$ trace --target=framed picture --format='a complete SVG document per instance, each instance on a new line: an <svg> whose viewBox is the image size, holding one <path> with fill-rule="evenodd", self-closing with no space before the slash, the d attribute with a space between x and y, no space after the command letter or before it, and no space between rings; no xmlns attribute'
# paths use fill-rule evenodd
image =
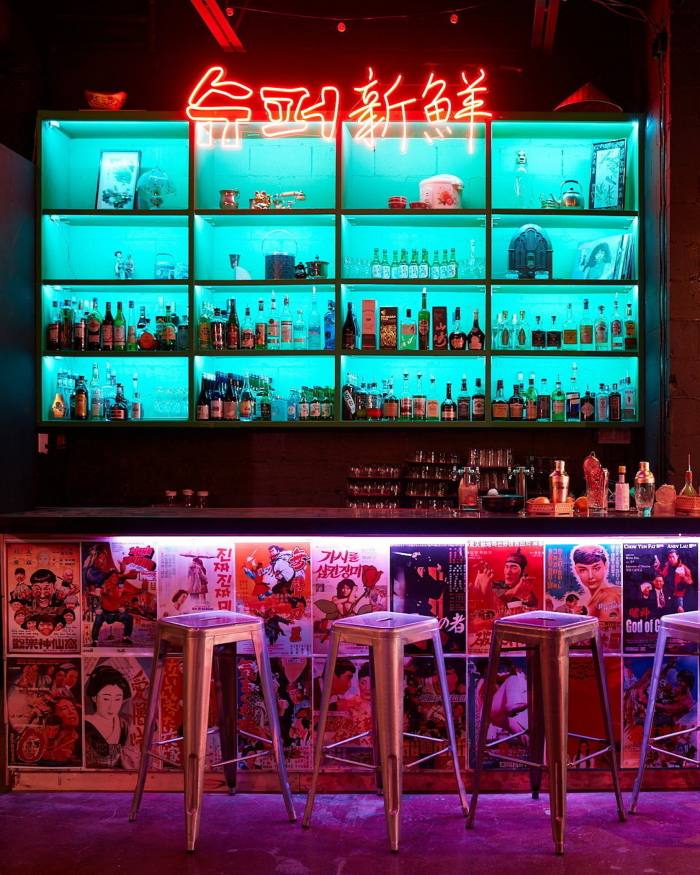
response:
<svg viewBox="0 0 700 875"><path fill-rule="evenodd" d="M625 200L626 168L626 151L627 143L625 139L619 139L594 144L591 169L589 204L591 209L623 209Z"/></svg>
<svg viewBox="0 0 700 875"><path fill-rule="evenodd" d="M598 238L594 240L580 243L578 247L572 271L572 279L591 280L602 280L621 279L628 248L630 235L619 234Z"/></svg>
<svg viewBox="0 0 700 875"><path fill-rule="evenodd" d="M121 210L134 208L136 187L140 166L140 151L101 151L96 200L96 210Z"/></svg>

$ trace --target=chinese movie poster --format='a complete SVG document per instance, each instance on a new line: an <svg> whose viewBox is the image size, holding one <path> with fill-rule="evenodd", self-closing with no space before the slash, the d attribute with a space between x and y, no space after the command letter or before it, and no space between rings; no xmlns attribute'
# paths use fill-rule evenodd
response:
<svg viewBox="0 0 700 875"><path fill-rule="evenodd" d="M495 749L495 753L515 759L527 758L529 742L528 729L528 707L526 661L524 657L505 657L500 660L497 677L497 688L491 704L487 734L487 744L521 733L516 737L504 742ZM469 768L474 768L476 764L476 753L482 715L488 659L482 657L468 660L469 682ZM511 759L500 760L486 752L482 767L490 769L503 769L526 768Z"/></svg>
<svg viewBox="0 0 700 875"><path fill-rule="evenodd" d="M393 609L398 612L412 613L438 618L442 645L444 653L465 653L466 635L466 604L465 549L463 545L443 545L423 544L419 545L391 545L390 550L390 566L392 587ZM432 645L430 641L407 645L407 654L432 654Z"/></svg>
<svg viewBox="0 0 700 875"><path fill-rule="evenodd" d="M29 768L39 767L74 768L83 766L82 746L81 679L80 658L42 659L34 657L9 657L7 661L7 699L8 765Z"/></svg>
<svg viewBox="0 0 700 875"><path fill-rule="evenodd" d="M569 731L597 738L605 738L606 732L599 699L595 668L592 657L582 655L572 656L569 662ZM619 762L621 727L621 674L619 657L604 657L605 673L615 741L615 747ZM610 769L610 763L607 755L594 755L596 751L607 746L607 742L596 743L570 735L568 751L573 767L579 769Z"/></svg>
<svg viewBox="0 0 700 875"><path fill-rule="evenodd" d="M7 649L9 653L56 654L70 655L80 653L80 548L78 544L62 543L31 544L9 542L6 547L6 561Z"/></svg>
<svg viewBox="0 0 700 875"><path fill-rule="evenodd" d="M580 542L575 544L551 544L546 546L545 567L545 608L552 611L597 617L604 651L611 653L621 653L622 602L621 571L622 559L619 545ZM588 643L579 646L587 649Z"/></svg>
<svg viewBox="0 0 700 875"><path fill-rule="evenodd" d="M208 610L234 610L234 561L232 544L225 545L222 540L212 541L201 539L178 539L178 543L166 543L158 549L158 616L164 618L189 613Z"/></svg>
<svg viewBox="0 0 700 875"><path fill-rule="evenodd" d="M83 626L83 651L91 653L97 650L120 651L128 649L150 652L154 644L157 607L157 582L155 548L147 543L129 544L116 541L83 542L82 549Z"/></svg>
<svg viewBox="0 0 700 875"><path fill-rule="evenodd" d="M388 586L389 574L388 551L386 545L372 541L354 540L350 542L338 542L314 543L312 549L313 632L314 654L324 654L328 652L330 630L335 620L388 609ZM343 641L339 651L346 655L366 653L367 648Z"/></svg>
<svg viewBox="0 0 700 875"><path fill-rule="evenodd" d="M237 543L235 549L236 605L239 612L258 616L263 620L270 656L310 656L312 651L310 544L279 542L270 544L258 542L254 543ZM238 652L252 654L252 646L240 643Z"/></svg>
<svg viewBox="0 0 700 875"><path fill-rule="evenodd" d="M494 620L528 611L542 609L544 603L543 550L542 544L494 541L470 547L468 558L468 653L473 654L488 654L491 641L491 633Z"/></svg>
<svg viewBox="0 0 700 875"><path fill-rule="evenodd" d="M314 687L313 694L315 744L331 745L339 741L372 731L371 686L369 660L343 657L337 659L331 683L330 702L326 729L323 739L319 738L318 723L326 662L324 658L313 658ZM372 748L371 734L334 749L331 753L335 756L369 764L373 763ZM325 770L352 769L352 765L325 757L322 764Z"/></svg>
<svg viewBox="0 0 700 875"><path fill-rule="evenodd" d="M678 541L673 542L634 544L623 544L623 564L624 614L623 641L625 653L654 653L660 618L665 615L697 610L698 572L698 542ZM694 650L692 644L674 644L672 638L667 649L678 652Z"/></svg>

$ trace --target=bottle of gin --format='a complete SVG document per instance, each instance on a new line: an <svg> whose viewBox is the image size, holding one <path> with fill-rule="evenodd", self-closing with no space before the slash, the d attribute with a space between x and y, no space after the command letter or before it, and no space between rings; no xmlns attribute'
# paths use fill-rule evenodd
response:
<svg viewBox="0 0 700 875"><path fill-rule="evenodd" d="M561 387L561 381L558 375L551 398L551 422L562 422L566 421L566 396Z"/></svg>
<svg viewBox="0 0 700 875"><path fill-rule="evenodd" d="M566 393L566 420L570 422L575 422L580 420L581 404L580 393L577 386L577 365L573 362L569 387Z"/></svg>

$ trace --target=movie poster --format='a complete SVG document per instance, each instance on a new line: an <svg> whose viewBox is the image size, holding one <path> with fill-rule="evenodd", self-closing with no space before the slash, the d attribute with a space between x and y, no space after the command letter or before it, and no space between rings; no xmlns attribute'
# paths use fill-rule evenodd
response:
<svg viewBox="0 0 700 875"><path fill-rule="evenodd" d="M234 561L231 541L196 539L178 539L177 543L166 543L158 549L158 616L162 618L206 610L234 610Z"/></svg>
<svg viewBox="0 0 700 875"><path fill-rule="evenodd" d="M698 574L698 543L689 541L623 544L624 625L623 630L624 652L629 653L654 653L660 618L665 615L697 610ZM675 642L671 639L667 649L676 652L693 652L693 644Z"/></svg>
<svg viewBox="0 0 700 875"><path fill-rule="evenodd" d="M492 701L487 739L489 743L523 732L520 736L498 746L495 753L514 758L527 758L529 751L526 661L524 657L504 657L499 662L497 678L497 688ZM475 769L477 745L481 723L488 659L481 657L468 660L469 684L469 767ZM526 768L510 760L500 760L486 752L483 761L483 769L503 769Z"/></svg>
<svg viewBox="0 0 700 875"><path fill-rule="evenodd" d="M84 659L84 705L85 764L88 769L133 770L138 769L147 710L151 665L152 659L147 657L112 656L104 658L89 657Z"/></svg>
<svg viewBox="0 0 700 875"><path fill-rule="evenodd" d="M687 728L692 729L697 723L698 675L698 660L697 656L671 655L664 660L660 677L652 735L666 735ZM626 657L623 662L623 722L622 767L627 768L638 768L653 662L653 657ZM654 744L692 759L697 757L698 732L691 732ZM650 750L647 759L647 767L686 768L693 765L676 758Z"/></svg>
<svg viewBox="0 0 700 875"><path fill-rule="evenodd" d="M328 718L323 739L319 738L318 725L326 662L322 657L313 659L314 690L313 695L315 744L331 745L339 741L372 731L372 718L370 669L368 659L342 657L336 661L332 683ZM330 751L334 756L350 759L366 764L373 764L372 739L371 734ZM323 770L352 769L353 765L326 758L323 761Z"/></svg>
<svg viewBox="0 0 700 875"><path fill-rule="evenodd" d="M404 764L419 760L447 746L447 732L438 676L434 657L409 657L405 661L404 728L406 732L436 739L435 743L419 739L404 738ZM445 661L448 692L451 704L460 767L464 768L466 764L466 710L467 694L466 661L464 657L448 657ZM453 770L451 754L445 752L414 767L419 770Z"/></svg>
<svg viewBox="0 0 700 875"><path fill-rule="evenodd" d="M315 654L327 654L329 645L330 630L335 620L389 609L388 590L389 573L388 550L384 542L355 540L342 542L335 541L313 543L312 550L313 634L313 649ZM340 653L347 655L366 653L368 648L343 641L340 647Z"/></svg>
<svg viewBox="0 0 700 875"><path fill-rule="evenodd" d="M286 764L289 771L309 770L312 765L312 692L311 659L278 657L270 660ZM239 731L244 731L270 739L271 735L256 660L243 658L239 660L239 700L238 723ZM240 732L238 742L240 757L263 751L269 751L263 756L241 762L240 768L251 770L272 770L276 769L271 747L249 738Z"/></svg>
<svg viewBox="0 0 700 875"><path fill-rule="evenodd" d="M619 654L621 650L622 604L621 570L622 560L620 545L579 542L575 544L551 544L546 546L545 609L559 612L597 617L604 651ZM588 642L576 646L580 648L589 648Z"/></svg>
<svg viewBox="0 0 700 875"><path fill-rule="evenodd" d="M569 664L569 731L597 738L605 738L606 734L605 724L600 705L595 669L592 657L579 655L571 658ZM615 741L615 747L619 764L621 729L621 674L619 657L604 657L605 673ZM607 754L595 756L595 751L607 747L607 742L596 743L569 735L568 752L572 767L582 770L610 768L609 758ZM584 761L574 765L579 759Z"/></svg>
<svg viewBox="0 0 700 875"><path fill-rule="evenodd" d="M122 652L128 650L152 652L155 637L157 604L157 582L155 548L146 542L135 544L110 540L104 541L83 542L82 551L83 623L83 651L89 653L106 650Z"/></svg>
<svg viewBox="0 0 700 875"><path fill-rule="evenodd" d="M439 619L443 653L465 653L466 635L466 609L465 546L461 545L408 544L390 546L390 565L392 588L393 609L398 612L412 613ZM432 654L432 644L429 640L406 646L407 654Z"/></svg>
<svg viewBox="0 0 700 875"><path fill-rule="evenodd" d="M310 544L302 542L278 542L270 544L258 542L254 543L237 543L235 549L236 605L239 612L254 615L263 619L270 656L310 656L312 651ZM252 645L241 643L238 647L239 653L252 654Z"/></svg>
<svg viewBox="0 0 700 875"><path fill-rule="evenodd" d="M544 601L543 560L543 544L494 541L480 543L469 548L468 565L468 653L485 654L489 652L493 620L529 611L542 609Z"/></svg>
<svg viewBox="0 0 700 875"><path fill-rule="evenodd" d="M80 659L76 657L54 659L30 657L8 657L7 662L7 684L8 765L25 768L50 767L63 769L81 767L83 763L82 746L81 684Z"/></svg>
<svg viewBox="0 0 700 875"><path fill-rule="evenodd" d="M34 544L9 542L6 547L7 569L6 577L7 595L7 651L11 653L62 654L69 655L80 653L80 548L78 543L52 543Z"/></svg>

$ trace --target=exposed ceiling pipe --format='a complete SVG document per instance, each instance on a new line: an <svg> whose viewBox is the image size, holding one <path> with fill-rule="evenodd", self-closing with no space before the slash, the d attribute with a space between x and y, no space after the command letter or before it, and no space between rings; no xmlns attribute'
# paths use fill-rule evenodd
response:
<svg viewBox="0 0 700 875"><path fill-rule="evenodd" d="M228 16L216 0L191 0L192 4L224 52L245 52L245 48L231 23L232 17Z"/></svg>

